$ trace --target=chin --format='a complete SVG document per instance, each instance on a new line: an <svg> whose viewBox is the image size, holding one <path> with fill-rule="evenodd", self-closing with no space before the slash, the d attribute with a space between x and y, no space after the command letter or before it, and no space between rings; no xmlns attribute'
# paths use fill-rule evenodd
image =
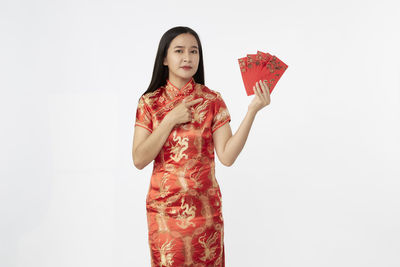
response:
<svg viewBox="0 0 400 267"><path fill-rule="evenodd" d="M191 74L188 74L180 76L182 79L189 79L193 77L195 73Z"/></svg>

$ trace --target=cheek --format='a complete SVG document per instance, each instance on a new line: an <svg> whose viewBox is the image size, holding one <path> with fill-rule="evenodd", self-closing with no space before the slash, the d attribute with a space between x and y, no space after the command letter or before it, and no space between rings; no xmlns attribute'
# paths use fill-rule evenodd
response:
<svg viewBox="0 0 400 267"><path fill-rule="evenodd" d="M177 55L176 57L173 57L172 61L175 66L179 66L180 64L180 59Z"/></svg>

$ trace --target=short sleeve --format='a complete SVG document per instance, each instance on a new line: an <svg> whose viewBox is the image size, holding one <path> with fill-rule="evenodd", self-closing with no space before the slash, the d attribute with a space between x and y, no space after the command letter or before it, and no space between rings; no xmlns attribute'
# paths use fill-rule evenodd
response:
<svg viewBox="0 0 400 267"><path fill-rule="evenodd" d="M213 134L218 128L231 121L231 119L230 114L226 105L220 93L216 91L217 95L217 96L214 101L214 116L212 121L212 125L211 130Z"/></svg>
<svg viewBox="0 0 400 267"><path fill-rule="evenodd" d="M153 130L153 125L152 121L151 110L146 102L144 98L144 96L141 96L139 100L136 113L136 117L135 126L139 126L144 128L148 130L151 133Z"/></svg>

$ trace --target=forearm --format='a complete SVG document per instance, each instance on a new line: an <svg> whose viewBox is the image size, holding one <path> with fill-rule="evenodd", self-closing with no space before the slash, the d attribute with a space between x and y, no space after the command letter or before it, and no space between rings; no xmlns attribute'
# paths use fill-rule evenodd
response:
<svg viewBox="0 0 400 267"><path fill-rule="evenodd" d="M248 137L249 133L257 112L249 109L240 125L235 134L230 137L227 142L223 153L225 160L229 166L233 164L242 150L245 144Z"/></svg>
<svg viewBox="0 0 400 267"><path fill-rule="evenodd" d="M137 164L140 170L146 166L156 158L171 132L175 125L175 123L166 116L162 121L154 131L148 136L146 140L137 147L135 152L135 156L137 159Z"/></svg>

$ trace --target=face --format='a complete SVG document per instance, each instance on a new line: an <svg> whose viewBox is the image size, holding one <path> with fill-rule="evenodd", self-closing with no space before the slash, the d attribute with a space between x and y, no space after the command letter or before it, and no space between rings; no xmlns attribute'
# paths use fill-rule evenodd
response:
<svg viewBox="0 0 400 267"><path fill-rule="evenodd" d="M197 72L199 61L199 51L198 44L196 38L192 34L188 33L184 33L177 36L172 40L169 47L163 65L168 66L169 72L169 80L174 81L181 82L185 82L191 79L193 75ZM184 66L188 66L192 68L183 68Z"/></svg>

